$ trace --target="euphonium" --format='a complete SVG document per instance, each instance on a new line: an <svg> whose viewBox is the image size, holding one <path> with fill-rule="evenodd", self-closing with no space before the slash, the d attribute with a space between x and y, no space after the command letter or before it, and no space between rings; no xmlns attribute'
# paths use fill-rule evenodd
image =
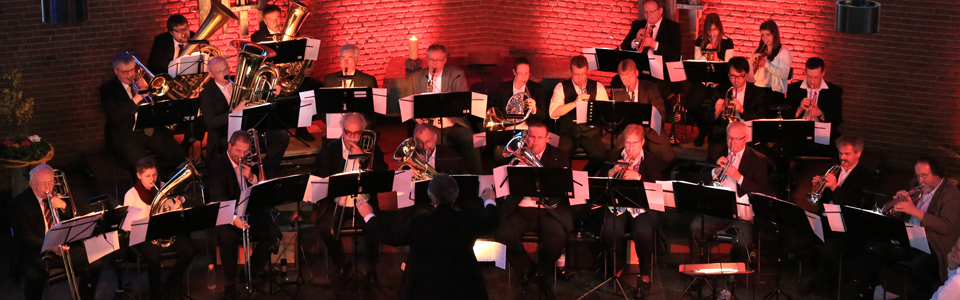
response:
<svg viewBox="0 0 960 300"><path fill-rule="evenodd" d="M487 131L501 131L508 127L517 125L526 121L532 113L532 109L525 100L531 96L525 91L511 95L502 113L498 107L492 107L486 111L486 116L484 120L484 126Z"/></svg>
<svg viewBox="0 0 960 300"><path fill-rule="evenodd" d="M732 86L725 94L724 103L724 107L721 115L722 119L726 120L729 122L735 122L740 121L740 118L736 116L734 105L731 101L735 101L736 95L736 87Z"/></svg>
<svg viewBox="0 0 960 300"><path fill-rule="evenodd" d="M537 167L543 167L542 163L538 159L535 154L530 151L526 144L526 132L519 132L507 143L502 152L503 157L514 157L509 163L509 165L515 165L518 163L523 163L528 166Z"/></svg>
<svg viewBox="0 0 960 300"><path fill-rule="evenodd" d="M163 185L163 187L158 189L158 193L151 202L150 216L182 209L182 203L177 203L176 198L170 196L171 192L176 188L187 182L191 177L199 178L200 174L189 160L186 165L172 177L170 181ZM150 242L166 249L175 242L175 237L171 237L166 239L157 239ZM155 184L154 188L157 188Z"/></svg>
<svg viewBox="0 0 960 300"><path fill-rule="evenodd" d="M264 62L268 58L277 55L272 49L253 43L245 41L235 40L230 43L238 52L238 56L236 78L234 82L235 86L232 93L230 108L231 112L242 103L245 103L248 107L265 103L272 98L272 93L269 92L278 82L280 75L279 69L271 63ZM265 91L268 94L264 96L258 94Z"/></svg>
<svg viewBox="0 0 960 300"><path fill-rule="evenodd" d="M840 165L832 165L826 172L815 184L812 191L806 195L807 200L814 204L818 204L824 190L826 186L826 177L831 174L835 176L839 175L841 171Z"/></svg>
<svg viewBox="0 0 960 300"><path fill-rule="evenodd" d="M434 168L427 163L427 159L417 150L417 143L414 138L408 138L401 142L395 151L393 158L398 164L398 169L402 169L405 167L413 171L413 175L412 180L417 181L429 179L435 176L437 172Z"/></svg>
<svg viewBox="0 0 960 300"><path fill-rule="evenodd" d="M77 216L76 206L72 198L68 184L66 180L65 173L58 169L54 169L54 178L53 197L59 197L71 206L74 218ZM62 244L59 247L71 296L75 300L81 300L78 283L70 254L68 249L64 249ZM46 194L49 211L52 217L54 224L48 224L51 228L55 225L61 223L60 217L58 211L54 206L51 200L51 193L47 192Z"/></svg>
<svg viewBox="0 0 960 300"><path fill-rule="evenodd" d="M299 31L302 24L306 18L312 11L310 2L292 1L287 11L284 28L277 41L286 41L305 38L299 36ZM296 92L299 88L305 77L304 71L312 67L313 60L304 60L298 62L278 64L281 75L279 82L281 89L281 94L286 95Z"/></svg>
<svg viewBox="0 0 960 300"><path fill-rule="evenodd" d="M895 196L894 199L884 204L881 210L881 214L892 215L893 213L893 209L896 204L905 201L916 201L924 195L922 189L925 185L921 183L921 184L907 192L909 197L903 197Z"/></svg>

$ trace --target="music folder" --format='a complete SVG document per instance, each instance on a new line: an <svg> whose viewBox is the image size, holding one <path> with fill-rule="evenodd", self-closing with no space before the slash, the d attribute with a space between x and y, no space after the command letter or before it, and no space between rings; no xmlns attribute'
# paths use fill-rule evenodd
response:
<svg viewBox="0 0 960 300"><path fill-rule="evenodd" d="M806 211L802 208L793 203L788 202L766 195L756 193L752 193L748 196L756 219L767 221L782 226L790 227L802 233L815 236L823 243L824 237L822 222L818 215Z"/></svg>
<svg viewBox="0 0 960 300"><path fill-rule="evenodd" d="M595 205L607 207L641 208L647 210L651 209L647 197L644 182L637 180L631 180L617 179L606 177L589 177L590 202Z"/></svg>
<svg viewBox="0 0 960 300"><path fill-rule="evenodd" d="M484 94L469 92L452 92L448 93L427 93L412 95L399 99L399 103L401 115L401 121L406 121L414 118L418 119L429 118L458 117L463 117L468 115L472 115L479 118L485 117L488 96Z"/></svg>
<svg viewBox="0 0 960 300"><path fill-rule="evenodd" d="M745 122L751 129L749 134L748 141L759 142L804 142L808 141L815 142L815 122L798 119L758 119Z"/></svg>
<svg viewBox="0 0 960 300"><path fill-rule="evenodd" d="M637 67L638 71L642 74L650 72L650 63L647 54L643 52L621 50L605 48L584 48L583 53L588 61L589 70L595 70L609 72L618 72L619 63L623 60L630 59L634 61Z"/></svg>
<svg viewBox="0 0 960 300"><path fill-rule="evenodd" d="M661 115L658 109L652 105L636 102L629 102L598 100L583 102L577 102L576 112L577 114L576 124L583 124L606 127L613 127L615 132L621 130L630 124L636 124L646 127L652 128L659 134L662 126Z"/></svg>
<svg viewBox="0 0 960 300"><path fill-rule="evenodd" d="M190 99L161 101L157 101L151 105L144 105L138 106L135 116L135 127L131 130L142 130L148 128L155 128L164 127L170 125L185 123L194 121L199 114L199 98Z"/></svg>
<svg viewBox="0 0 960 300"><path fill-rule="evenodd" d="M270 179L249 187L242 191L237 206L237 216L247 215L246 211L264 211L270 208L289 203L293 203L306 199L307 186L309 179L309 175L300 174Z"/></svg>
<svg viewBox="0 0 960 300"><path fill-rule="evenodd" d="M139 226L147 226L143 240L131 238L130 245L132 246L142 242L168 238L182 234L188 234L192 232L210 228L217 226L217 222L220 210L220 203L211 203L200 206L171 211L150 216L146 223L137 222L133 226L133 230L142 230Z"/></svg>
<svg viewBox="0 0 960 300"><path fill-rule="evenodd" d="M909 224L903 222L902 220L861 209L844 205L840 207L840 217L844 231L848 233L847 236L860 238L870 241L889 244L906 248L913 246L919 250L929 253L929 245L925 244L921 245L914 245L911 241L908 229ZM835 224L830 224L832 228Z"/></svg>
<svg viewBox="0 0 960 300"><path fill-rule="evenodd" d="M682 61L687 78L692 82L712 82L721 85L726 85L730 84L728 73L729 73L729 66L728 62L718 61L692 60L684 60ZM716 50L702 50L703 52L712 51L716 52Z"/></svg>
<svg viewBox="0 0 960 300"><path fill-rule="evenodd" d="M322 100L317 102L317 110L327 113L339 113L358 112L363 113L374 112L374 96L372 87L355 87L351 88L321 88L314 91L315 98Z"/></svg>
<svg viewBox="0 0 960 300"><path fill-rule="evenodd" d="M679 181L674 181L672 184L675 206L679 211L712 216L724 219L737 219L737 210L736 193L727 189L714 187Z"/></svg>
<svg viewBox="0 0 960 300"><path fill-rule="evenodd" d="M288 99L280 100L246 108L239 112L234 112L229 115L228 128L228 136L233 132L240 130L247 130L253 128L262 133L271 130L284 130L298 128L304 120L309 120L315 112L313 107L308 104L302 104L303 100L294 98Z"/></svg>
<svg viewBox="0 0 960 300"><path fill-rule="evenodd" d="M552 198L563 199L558 203L550 203L576 205L585 204L589 196L589 185L587 173L583 171L575 171L563 168L548 167L506 166L494 168L494 189L497 197L511 196L524 197Z"/></svg>
<svg viewBox="0 0 960 300"><path fill-rule="evenodd" d="M294 39L294 40L274 42L275 41L269 41L258 43L269 48L270 48L276 52L276 56L268 58L265 60L275 64L297 62L307 60L316 60L317 58L320 44L320 40L314 39Z"/></svg>

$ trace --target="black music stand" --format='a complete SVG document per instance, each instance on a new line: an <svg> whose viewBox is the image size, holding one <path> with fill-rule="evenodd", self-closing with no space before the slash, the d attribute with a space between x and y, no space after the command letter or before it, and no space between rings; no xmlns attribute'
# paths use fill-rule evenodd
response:
<svg viewBox="0 0 960 300"><path fill-rule="evenodd" d="M265 60L275 64L299 62L306 60L305 55L307 47L308 49L307 39L297 39L293 40L276 42L270 41L260 43L260 45L265 46L275 51L276 56L268 58Z"/></svg>
<svg viewBox="0 0 960 300"><path fill-rule="evenodd" d="M682 61L687 78L690 82L711 82L720 85L730 84L728 73L729 69L729 64L726 62L717 62L701 61L686 60Z"/></svg>
<svg viewBox="0 0 960 300"><path fill-rule="evenodd" d="M792 203L761 194L752 193L748 195L756 220L764 220L773 224L775 229L774 231L777 238L777 267L775 281L775 290L763 297L763 299L778 299L782 296L788 299L791 299L789 295L785 294L780 287L781 266L783 254L781 228L785 226L796 229L803 234L817 237L816 233L811 226L804 209Z"/></svg>
<svg viewBox="0 0 960 300"><path fill-rule="evenodd" d="M813 142L815 135L815 122L796 119L761 119L752 121L752 142L775 142L779 147L780 158L785 159L784 153L788 149L785 145L795 145L807 142ZM787 177L786 195L790 195L792 190L792 177L793 171L792 166L788 166Z"/></svg>
<svg viewBox="0 0 960 300"><path fill-rule="evenodd" d="M672 183L676 209L681 212L693 213L701 218L701 238L706 239L705 230L705 216L708 215L723 219L736 219L737 210L736 193L732 191L724 189L685 182L675 181ZM697 275L684 291L681 298L691 292L691 289L701 281L709 287L714 296L716 293L715 289L706 278ZM703 252L705 247L701 247L701 256L706 255Z"/></svg>
<svg viewBox="0 0 960 300"><path fill-rule="evenodd" d="M472 92L467 91L465 92L435 93L430 93L418 94L413 96L413 118L418 119L426 119L439 118L440 124L435 124L441 131L439 144L442 145L443 137L442 139L444 129L443 118L453 118L466 116L471 114L472 110Z"/></svg>
<svg viewBox="0 0 960 300"><path fill-rule="evenodd" d="M148 128L157 128L177 124L184 124L193 122L199 114L199 98L171 101L158 101L151 105L142 105L137 108L135 124L133 130L142 130Z"/></svg>
<svg viewBox="0 0 960 300"><path fill-rule="evenodd" d="M645 52L630 51L602 48L595 48L595 54L591 53L583 53L586 55L594 55L598 71L612 72L617 73L619 64L622 60L629 59L634 61L638 70L642 75L645 72L650 72L649 59Z"/></svg>
<svg viewBox="0 0 960 300"><path fill-rule="evenodd" d="M365 113L374 111L374 107L373 92L371 87L356 87L342 88L335 87L331 88L322 88L314 90L318 112L331 113L339 113L356 112Z"/></svg>
<svg viewBox="0 0 960 300"><path fill-rule="evenodd" d="M653 119L653 110L656 109L653 105L634 102L606 101L597 100L587 102L587 117L586 124L589 125L599 126L612 135L611 141L611 148L615 147L615 142L617 139L617 134L630 124L636 124L645 127L651 127L653 122L660 121Z"/></svg>
<svg viewBox="0 0 960 300"><path fill-rule="evenodd" d="M611 208L615 209L622 208L641 208L648 211L650 210L645 188L643 182L638 180L627 180L602 177L591 177L589 180L589 185L591 204L599 206L603 209ZM615 293L618 287L620 294L626 299L627 295L619 278L620 272L617 272L617 267L618 253L607 253L613 257L613 274L603 282L596 286L580 297L582 298L590 294L609 282L613 281ZM621 239L617 237L614 241L614 249L617 249L617 242ZM605 219L611 215L604 212L604 221L602 224L606 224Z"/></svg>
<svg viewBox="0 0 960 300"><path fill-rule="evenodd" d="M264 135L268 130L282 130L299 141L304 145L310 147L307 143L299 138L289 130L298 128L299 114L308 106L301 106L299 97L290 99L284 99L247 108L242 111L240 129L245 131L251 129L255 129L260 135ZM262 147L268 147L267 144Z"/></svg>

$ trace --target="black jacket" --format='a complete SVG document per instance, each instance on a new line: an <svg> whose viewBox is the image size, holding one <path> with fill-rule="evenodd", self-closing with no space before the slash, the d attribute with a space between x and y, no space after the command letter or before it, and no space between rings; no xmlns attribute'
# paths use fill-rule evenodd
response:
<svg viewBox="0 0 960 300"><path fill-rule="evenodd" d="M328 177L335 174L342 173L344 168L345 160L342 155L342 150L343 144L341 139L337 139L331 141L323 147L323 149L317 154L316 159L315 168L311 175L322 177ZM390 169L384 160L384 154L377 145L374 151L373 160L373 170L381 171ZM365 167L368 163L366 159L361 160Z"/></svg>
<svg viewBox="0 0 960 300"><path fill-rule="evenodd" d="M147 64L147 68L156 75L162 73L167 73L169 63L174 59L175 47L174 41L171 33L167 31L156 36L153 42ZM189 35L192 37L195 33L191 31Z"/></svg>
<svg viewBox="0 0 960 300"><path fill-rule="evenodd" d="M487 205L485 209L486 213L481 215L469 210L456 211L451 205L440 205L432 212L414 217L402 228L392 229L375 217L370 219L366 228L382 238L383 243L393 246L410 245L410 250L399 294L399 299L488 299L485 283L474 253L473 248L477 238L493 231L497 228L499 218L495 206Z"/></svg>
<svg viewBox="0 0 960 300"><path fill-rule="evenodd" d="M772 162L767 157L748 146L746 146L739 164L738 170L743 177L743 181L738 185L737 196L739 197L745 194L756 192L771 195L773 192L769 185L769 181L768 172L772 165ZM721 152L709 153L707 163L715 163L719 157L727 155L727 147L723 147ZM708 177L712 176L711 172L704 171L704 175Z"/></svg>
<svg viewBox="0 0 960 300"><path fill-rule="evenodd" d="M133 131L136 120L135 115L137 111L138 107L130 98L119 79L115 77L100 87L101 106L107 120L105 131L109 139L122 139L136 134L143 135L143 130ZM167 130L164 126L154 130Z"/></svg>
<svg viewBox="0 0 960 300"><path fill-rule="evenodd" d="M832 190L825 188L821 197L823 199L817 203L829 203L867 209L873 208L873 201L865 201L866 195L864 188L873 188L877 180L877 174L871 170L868 169L860 162L850 173L841 185L836 190Z"/></svg>
<svg viewBox="0 0 960 300"><path fill-rule="evenodd" d="M547 120L550 99L545 99L543 96L543 89L540 83L529 80L526 83L526 89L532 99L536 100L537 106L537 114L531 114L531 118L542 121ZM513 94L513 81L509 80L500 83L497 88L496 92L491 95L488 99L487 105L487 109L495 107L499 108L501 111L504 110L508 101Z"/></svg>
<svg viewBox="0 0 960 300"><path fill-rule="evenodd" d="M746 86L744 92L744 102L743 106L744 110L741 114L741 118L746 121L764 118L768 109L765 98L765 94L763 89L756 86L752 83L746 81ZM710 107L713 108L716 101L724 98L726 93L732 85L728 83L717 86L711 98ZM719 117L717 117L717 121L726 124L726 121Z"/></svg>
<svg viewBox="0 0 960 300"><path fill-rule="evenodd" d="M356 70L354 75L351 79L353 80L353 87L364 87L379 88L377 80L374 76L362 72L358 70ZM341 87L342 85L341 81L346 78L342 78L343 71L338 71L325 75L323 78L323 82L325 87Z"/></svg>
<svg viewBox="0 0 960 300"><path fill-rule="evenodd" d="M225 152L228 126L228 116L230 112L229 105L219 87L214 80L210 80L204 86L199 95L201 111L204 117L203 119L208 133L207 138L207 148L210 153L220 153ZM214 155L208 155L208 159L212 159Z"/></svg>
<svg viewBox="0 0 960 300"><path fill-rule="evenodd" d="M544 167L567 168L571 168L570 156L564 151L550 145L547 145L540 160ZM555 203L562 203L558 207L551 209L547 209L550 215L562 224L565 230L569 232L573 230L573 220L568 199L556 199ZM498 206L501 218L506 218L518 207L523 198L515 196L507 196L502 199Z"/></svg>
<svg viewBox="0 0 960 300"><path fill-rule="evenodd" d="M655 40L659 43L658 49L653 54L662 56L664 65L662 69L665 81L670 81L668 70L665 63L680 61L682 48L681 43L681 29L679 23L663 18L657 31L657 35ZM625 50L640 51L643 49L631 49L632 41L636 38L639 31L645 29L647 22L646 20L636 20L632 22L631 28L621 45L621 49Z"/></svg>
<svg viewBox="0 0 960 300"><path fill-rule="evenodd" d="M817 106L821 111L824 121L831 123L831 144L833 144L840 134L839 127L843 123L842 102L843 88L830 82L826 82L828 89L821 89L818 97ZM791 117L795 116L796 112L804 98L806 98L808 93L806 89L800 88L804 81L799 81L788 85L787 103L793 107L787 116Z"/></svg>
<svg viewBox="0 0 960 300"><path fill-rule="evenodd" d="M237 179L236 172L225 151L224 153L218 155L212 160L204 177L204 181L208 190L209 202L216 202L236 200L241 196L241 186ZM267 211L248 211L250 227L262 227L271 226L273 221ZM260 182L266 179L260 178ZM225 225L229 227L234 225ZM253 172L257 172L255 168Z"/></svg>
<svg viewBox="0 0 960 300"><path fill-rule="evenodd" d="M34 260L39 260L41 256L42 246L45 235L45 227L43 213L41 209L41 205L38 201L31 188L28 188L21 193L10 200L4 210L4 215L8 222L12 231L13 261L13 269L15 274L18 274L23 261L29 259ZM72 217L68 212L72 211L69 207L69 202L67 202L68 208L64 210L60 215L60 220L66 220Z"/></svg>
<svg viewBox="0 0 960 300"><path fill-rule="evenodd" d="M259 24L258 30L251 34L250 37L251 42L255 43L259 43L269 41L273 41L272 37L269 36L270 34L265 23L261 21Z"/></svg>
<svg viewBox="0 0 960 300"><path fill-rule="evenodd" d="M655 182L658 180L662 180L662 171L666 166L666 162L665 162L655 154L645 151L643 160L639 164L639 173L641 176L641 181L648 182ZM605 160L606 162L615 163L622 160L623 147L622 147L609 152ZM605 164L601 169L598 176L605 177L614 164Z"/></svg>

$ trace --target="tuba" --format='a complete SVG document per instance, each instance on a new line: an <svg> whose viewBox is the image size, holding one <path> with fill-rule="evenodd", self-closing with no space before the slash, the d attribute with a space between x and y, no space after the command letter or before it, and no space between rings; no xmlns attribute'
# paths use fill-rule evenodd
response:
<svg viewBox="0 0 960 300"><path fill-rule="evenodd" d="M177 203L175 197L170 197L170 193L177 187L185 183L192 177L199 178L199 174L193 164L188 161L186 165L171 178L172 179L161 187L151 203L150 216L182 209L182 203ZM152 244L167 248L175 242L175 237L171 237L167 239L159 239L151 241Z"/></svg>
<svg viewBox="0 0 960 300"><path fill-rule="evenodd" d="M519 163L523 163L529 166L536 167L543 167L542 163L537 158L535 154L531 152L529 148L526 145L526 132L518 132L506 145L502 153L503 157L514 157L509 163L509 165L515 165Z"/></svg>
<svg viewBox="0 0 960 300"><path fill-rule="evenodd" d="M58 169L54 169L54 186L52 190L53 195L49 192L46 193L47 201L49 206L48 209L51 213L54 224L50 224L51 229L56 224L61 223L59 214L52 204L51 197L58 197L68 203L72 209L73 216L77 216L76 206L71 195L69 187L64 172ZM63 245L59 245L64 266L65 274L72 299L77 300L81 299L79 291L79 287L69 250L64 249Z"/></svg>
<svg viewBox="0 0 960 300"><path fill-rule="evenodd" d="M233 40L230 45L238 50L238 56L236 78L234 82L235 88L233 89L230 106L231 112L242 103L245 103L248 107L265 103L272 99L272 93L267 92L265 96L260 94L273 88L277 84L280 77L280 70L274 65L264 61L268 58L277 55L272 49L250 42L238 40Z"/></svg>
<svg viewBox="0 0 960 300"><path fill-rule="evenodd" d="M405 167L413 171L412 181L417 181L429 179L433 177L437 174L437 171L427 163L427 161L416 148L417 144L414 138L406 138L396 149L393 157L396 162L398 162L398 169L402 169Z"/></svg>
<svg viewBox="0 0 960 300"><path fill-rule="evenodd" d="M195 41L208 39L231 19L239 22L239 18L228 8L218 1L210 1L211 7L207 17L201 25L199 30L189 39ZM186 46L179 56L183 56L198 52L209 54L211 56L223 56L222 51L216 47L208 44L191 43Z"/></svg>
<svg viewBox="0 0 960 300"><path fill-rule="evenodd" d="M299 31L301 26L306 18L312 11L311 2L307 1L292 1L287 11L284 28L279 37L274 37L278 41L287 41L306 38L299 36ZM305 60L297 62L277 64L281 76L279 80L282 95L292 94L298 90L305 77L305 70L312 68L313 60Z"/></svg>
<svg viewBox="0 0 960 300"><path fill-rule="evenodd" d="M507 127L518 125L526 121L532 113L532 109L525 100L531 96L525 91L514 94L510 97L503 111L496 107L492 107L486 111L486 116L484 120L484 126L487 131L502 131Z"/></svg>
<svg viewBox="0 0 960 300"><path fill-rule="evenodd" d="M806 195L806 199L813 204L818 204L823 193L825 188L826 180L827 175L834 174L832 175L837 176L841 173L841 169L839 165L832 165L826 172L815 184L812 191Z"/></svg>

